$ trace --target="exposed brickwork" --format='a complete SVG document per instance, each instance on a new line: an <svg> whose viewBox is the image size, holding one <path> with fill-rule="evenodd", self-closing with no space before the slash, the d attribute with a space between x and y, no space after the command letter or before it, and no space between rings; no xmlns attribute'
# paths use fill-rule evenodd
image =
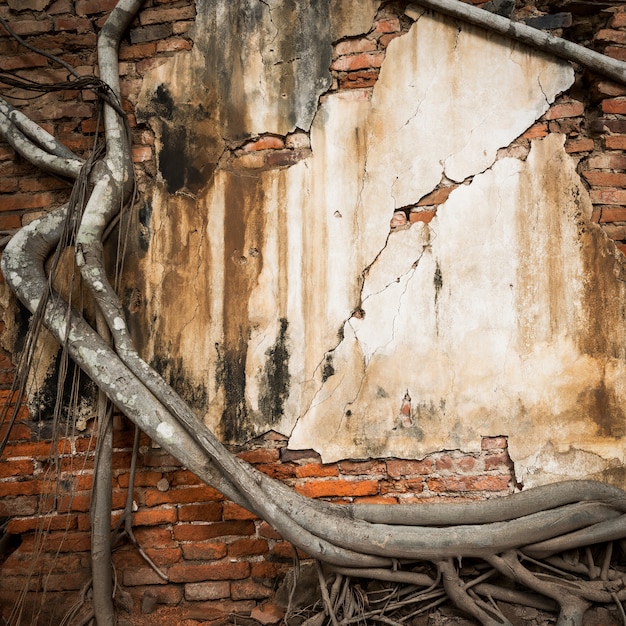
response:
<svg viewBox="0 0 626 626"><path fill-rule="evenodd" d="M133 624L154 623L151 613L158 612L160 623L215 619L225 612L247 613L273 594L277 578L292 566L293 550L266 522L226 499L215 489L202 484L176 461L143 438L134 490L133 526L140 545L169 580L162 579L130 544L121 546L113 555L120 585L129 596ZM89 577L90 509L95 441L89 430L53 444L44 428L21 407L0 465L0 518L8 518L6 532L21 536L22 544L1 565L0 608L6 610L20 589L27 587L39 603L46 587L45 605L57 624ZM307 496L335 501L396 504L495 497L512 492L514 479L505 436L483 437L480 452L438 451L423 459L346 460L324 465L315 452L287 450L285 438L271 433L238 452L241 458ZM514 148L527 149L531 139L557 132L566 134L566 149L576 159L594 204L594 217L622 250L626 250L626 89L598 77L584 76L585 82L553 104L549 111L518 140ZM120 70L124 109L129 113L139 191L145 191L155 176L154 137L149 127L136 123L133 113L143 75L163 58L194 47L189 34L196 13L193 0L148 0L122 44ZM55 0L43 15L32 11L10 12L6 0L0 0L0 15L9 18L16 31L44 50L59 55L85 75L95 64L95 36L116 0ZM376 82L389 42L407 31L411 22L404 15L402 2L384 3L368 33L336 42L331 66L332 90L361 89L366 96ZM40 172L0 142L0 231L12 231L50 207L66 202L71 188L66 182ZM68 91L25 101L21 109L82 156L90 149L98 129L93 93ZM226 155L223 167L260 169L287 167L311 154L308 133L298 131L283 137L268 135L249 138ZM22 49L0 31L0 70L20 70L20 75L34 80L63 81L67 75L42 56ZM113 526L119 520L128 489L132 431L122 428L114 433ZM626 60L626 10L617 3L615 12L608 13L593 42L608 55ZM446 181L437 189L393 217L392 227L431 221L456 185ZM6 400L13 370L10 355L0 349L0 400ZM6 426L0 426L0 438L6 434Z"/></svg>

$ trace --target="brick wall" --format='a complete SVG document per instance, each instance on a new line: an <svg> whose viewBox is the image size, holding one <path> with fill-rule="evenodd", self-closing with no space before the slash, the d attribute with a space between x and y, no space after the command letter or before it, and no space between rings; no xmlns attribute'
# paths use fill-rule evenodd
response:
<svg viewBox="0 0 626 626"><path fill-rule="evenodd" d="M201 483L177 462L145 438L141 440L133 520L137 541L169 580L160 577L129 543L121 545L114 554L122 618L132 624L175 623L205 621L227 612L249 613L272 597L280 576L292 566L293 549L265 523ZM47 429L22 407L0 464L0 518L6 518L5 533L20 536L21 544L1 565L0 608L7 616L19 590L28 589L29 612L41 610L58 623L89 579L90 508L95 440L90 428L53 442ZM284 437L271 433L236 452L243 458L307 496L345 502L360 501L388 503L494 497L511 492L514 480L505 436L483 438L481 452L440 451L418 460L381 459L323 464L313 451L288 451ZM626 89L583 72L574 87L504 153L522 154L531 139L553 132L566 133L566 149L576 161L594 202L594 217L622 250L626 252ZM143 74L161 58L194 46L188 35L196 11L192 1L148 1L122 45L120 66L124 107L129 114L134 140L133 152L140 192L149 188L155 177L154 139L150 129L137 123L133 114ZM0 0L0 13L26 41L59 56L85 74L93 70L96 33L115 0L56 0L44 11L12 11L6 0ZM63 181L42 173L15 154L8 145L0 142L0 231L10 232L68 198L69 186ZM375 83L388 43L410 27L400 2L385 4L367 35L337 42L332 60L333 90L362 89L365 97ZM95 98L90 92L62 91L19 103L22 110L78 153L88 151L97 130L93 115ZM232 166L255 169L288 166L310 153L308 135L300 132L283 137L261 136L231 149ZM65 72L52 68L48 60L20 47L0 29L0 68L36 80L65 80ZM132 430L120 418L114 437L113 525L122 512L129 482ZM614 11L603 14L601 27L594 31L591 45L616 58L626 59L626 9L616 2ZM429 221L454 187L446 183L407 210L393 216L392 227L404 227L408 222ZM13 369L10 353L0 352L0 399L8 399Z"/></svg>

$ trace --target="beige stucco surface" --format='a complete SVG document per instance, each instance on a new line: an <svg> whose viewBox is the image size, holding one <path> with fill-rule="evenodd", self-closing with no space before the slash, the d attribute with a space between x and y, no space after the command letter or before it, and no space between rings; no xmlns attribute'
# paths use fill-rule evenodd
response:
<svg viewBox="0 0 626 626"><path fill-rule="evenodd" d="M483 435L507 435L519 480L529 485L573 474L598 476L609 469L617 482L622 455L624 380L622 264L613 246L589 220L591 209L586 192L558 134L534 142L526 158L497 158L498 151L524 132L574 80L570 66L446 18L422 15L408 33L391 42L374 92L355 91L324 95L311 122L311 154L289 167L259 170L214 166L204 184L171 192L163 184L152 199L149 245L136 276L144 305L136 315L151 322L139 339L146 357L162 363L209 425L226 440L239 441L272 429L289 435L291 448L315 448L326 461L350 457L398 456L419 457L438 449L477 449ZM395 209L413 206L443 180L461 182L431 222L389 233L389 221ZM282 108L268 104L248 128L244 122L238 133L291 132L293 125L281 126ZM144 94L152 94L167 72L161 66L145 84ZM400 420L400 407L408 394L411 404L410 422ZM200 86L186 101L200 101L203 92ZM161 119L152 124L158 132L171 122Z"/></svg>

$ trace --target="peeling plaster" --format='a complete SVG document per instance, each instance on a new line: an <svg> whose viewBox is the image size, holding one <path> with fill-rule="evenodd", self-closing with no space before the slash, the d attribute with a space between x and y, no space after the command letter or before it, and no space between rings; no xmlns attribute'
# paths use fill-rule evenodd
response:
<svg viewBox="0 0 626 626"><path fill-rule="evenodd" d="M217 27L230 11L222 2L207 22L208 6L200 2L198 23L208 25L193 53L178 61L170 98L196 110L191 118L171 118L164 108L152 121L161 141L189 119L204 119L189 145L208 146L202 161L195 161L202 182L190 190L188 175L175 194L162 186L151 201L150 241L136 278L144 306L136 315L148 320L149 333L139 338L147 359L165 355L179 360L187 384L206 389L206 402L198 411L223 438L237 442L270 429L289 435L291 448L315 448L326 462L347 457L391 456L416 458L438 449L478 449L481 436L507 435L519 480L533 485L570 470L572 449L594 477L621 462L622 412L624 395L623 287L615 277L624 271L612 245L591 222L588 196L558 135L534 142L529 153L507 149L574 80L570 65L441 16L421 15L407 34L390 42L374 92L356 90L326 95L318 106L316 94L301 96L315 104L310 126L311 154L288 168L232 171L218 168L222 132L235 139L235 121L208 115L213 96L197 78ZM245 91L234 94L255 116L240 110L240 128L256 134L289 132L279 106L267 97L281 91L236 72L267 67L268 50L259 55L246 45L261 49L279 36L277 2L261 7L250 0L255 22L272 19L261 43L253 28L230 77ZM413 206L445 179L460 183L430 222L389 234L389 220L395 209ZM159 85L171 76L172 64L157 68L146 82L143 101L148 106ZM273 67L295 66L299 53L272 57ZM280 402L268 406L272 386L280 389Z"/></svg>

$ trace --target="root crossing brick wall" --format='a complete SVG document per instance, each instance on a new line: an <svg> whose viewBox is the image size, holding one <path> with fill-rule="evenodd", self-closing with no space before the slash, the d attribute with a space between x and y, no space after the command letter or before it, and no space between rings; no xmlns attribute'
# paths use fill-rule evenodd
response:
<svg viewBox="0 0 626 626"><path fill-rule="evenodd" d="M133 527L138 543L164 576L160 576L128 541L120 543L114 554L122 619L131 624L148 624L156 612L162 623L182 623L184 619L206 621L228 612L250 613L273 596L282 575L292 567L293 549L269 525L200 482L178 462L142 438L134 493ZM0 425L0 439L8 434L9 442L0 461L0 520L5 537L13 539L1 565L0 611L7 619L18 593L28 590L24 622L57 623L67 613L90 578L90 504L96 439L91 427L53 440L50 427L22 406L9 434L6 423ZM380 459L322 464L314 451L289 451L285 437L271 432L237 452L242 458L306 496L344 502L407 503L496 497L513 492L515 481L505 435L483 438L481 452L439 451L419 460ZM524 152L532 138L564 132L567 148L588 185L594 206L594 217L622 251L626 251L626 88L582 72L575 87L505 151ZM149 1L145 5L120 48L123 107L129 114L139 192L152 186L156 174L154 136L149 126L137 123L134 112L143 75L163 58L194 47L190 33L196 11L193 1ZM92 72L96 59L96 34L115 1L63 0L42 3L46 10L14 10L16 3L0 0L0 14L22 38L43 50L58 55L82 73ZM330 69L333 77L332 91L358 88L367 97L377 79L388 43L410 27L402 2L383 3L369 33L336 41ZM7 143L0 143L0 231L8 235L43 212L68 200L70 188L66 181L44 174L17 155ZM93 93L68 90L28 100L15 100L23 111L80 155L91 149L98 127ZM311 153L307 132L297 131L286 136L259 136L230 147L228 166L252 169L289 166ZM50 82L65 80L67 74L44 57L26 49L0 29L0 70L18 72L23 78ZM626 9L618 2L591 24L596 28L588 44L615 58L626 60ZM117 523L127 496L133 433L121 418L114 436L113 526ZM418 221L429 222L455 186L444 180L437 190L392 217L392 229ZM0 399L8 401L15 354L0 352ZM15 97L30 95L8 89L3 91Z"/></svg>

